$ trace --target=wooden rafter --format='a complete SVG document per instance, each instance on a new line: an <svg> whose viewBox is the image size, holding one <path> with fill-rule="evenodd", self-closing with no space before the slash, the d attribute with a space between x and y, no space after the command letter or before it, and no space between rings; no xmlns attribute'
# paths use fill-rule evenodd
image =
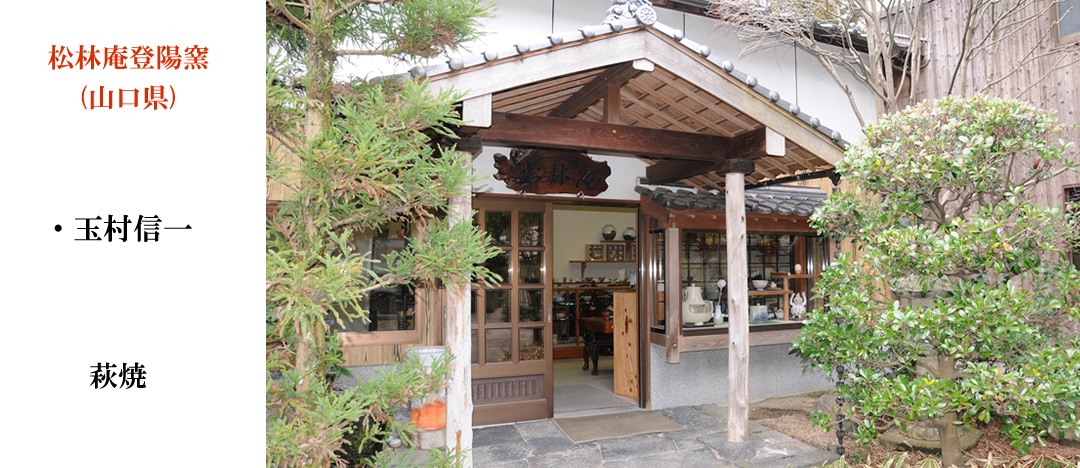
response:
<svg viewBox="0 0 1080 468"><path fill-rule="evenodd" d="M722 136L733 137L732 133L699 115L701 109L695 110L689 109L681 103L675 100L669 98L660 92L658 88L653 88L650 90L652 96L664 102L669 106L690 117L703 126L712 130ZM659 86L667 86L662 81ZM637 83L633 81L629 85L636 85ZM645 87L645 82L640 84Z"/></svg>
<svg viewBox="0 0 1080 468"><path fill-rule="evenodd" d="M533 99L537 97L553 91L559 91L570 88L579 88L583 86L593 79L597 73L593 71L580 73L549 82L544 82L527 85L500 93L500 97L497 101L498 104L510 104L518 102L522 100Z"/></svg>
<svg viewBox="0 0 1080 468"><path fill-rule="evenodd" d="M665 130L669 130L674 125L667 120L654 114L642 106L634 104L629 98L631 105L623 109L623 115L631 117L638 123L653 128ZM655 120L648 118L652 116Z"/></svg>
<svg viewBox="0 0 1080 468"><path fill-rule="evenodd" d="M650 114L668 123L670 126L675 127L684 132L693 133L697 133L696 129L684 123L676 117L669 115L654 107L644 102L640 99L632 96L626 95L624 98L646 111Z"/></svg>
<svg viewBox="0 0 1080 468"><path fill-rule="evenodd" d="M647 88L642 88L631 82L626 85L625 89L631 92L632 95L636 95L640 106L647 108L652 113L665 116L669 120L677 122L688 131L699 133L703 126L693 113L689 112L677 107L673 107L667 102L661 99L653 93Z"/></svg>
<svg viewBox="0 0 1080 468"><path fill-rule="evenodd" d="M709 109L715 112L744 130L748 130L756 127L756 123L746 121L719 105L720 101L716 98L687 82L668 75L667 73L655 73L655 77L659 80L682 91L687 97L693 99L700 104Z"/></svg>
<svg viewBox="0 0 1080 468"><path fill-rule="evenodd" d="M548 113L548 117L572 118L604 97L609 84L621 86L634 77L642 72L634 67L633 62L625 62L610 67L597 75L588 83L562 103L559 107Z"/></svg>

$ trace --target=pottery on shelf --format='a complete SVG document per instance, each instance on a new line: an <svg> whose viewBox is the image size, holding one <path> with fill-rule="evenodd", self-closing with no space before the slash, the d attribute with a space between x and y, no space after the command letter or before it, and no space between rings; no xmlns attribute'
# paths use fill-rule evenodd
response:
<svg viewBox="0 0 1080 468"><path fill-rule="evenodd" d="M753 323L762 323L768 321L768 307L764 305L753 305L749 307L749 311L750 321Z"/></svg>
<svg viewBox="0 0 1080 468"><path fill-rule="evenodd" d="M682 308L682 319L684 323L692 323L696 325L701 325L712 317L714 304L703 299L700 287L691 286L683 289Z"/></svg>
<svg viewBox="0 0 1080 468"><path fill-rule="evenodd" d="M602 235L604 239L609 241L614 239L616 234L616 229L613 225L609 224L602 227Z"/></svg>
<svg viewBox="0 0 1080 468"><path fill-rule="evenodd" d="M636 238L636 230L632 227L628 227L623 231L622 236L624 240L628 240L628 241L637 239Z"/></svg>
<svg viewBox="0 0 1080 468"><path fill-rule="evenodd" d="M802 274L802 268L801 264L795 264L794 269L794 273L798 275L798 274Z"/></svg>
<svg viewBox="0 0 1080 468"><path fill-rule="evenodd" d="M751 282L755 290L764 290L768 285L768 281L764 280L752 280Z"/></svg>

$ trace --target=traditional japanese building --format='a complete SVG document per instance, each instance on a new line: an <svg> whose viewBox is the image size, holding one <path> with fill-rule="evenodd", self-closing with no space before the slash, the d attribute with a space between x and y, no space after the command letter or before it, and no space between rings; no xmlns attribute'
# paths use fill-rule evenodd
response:
<svg viewBox="0 0 1080 468"><path fill-rule="evenodd" d="M806 312L821 301L813 295L815 281L839 244L817 236L807 219L833 186L833 169L849 141L861 138L846 95L806 54L786 47L741 58L739 44L705 18L635 0L554 1L543 5L522 1L499 1L489 26L497 32L481 53L418 66L400 75L379 78L427 80L431 89L460 91L463 126L455 138L440 142L472 154L475 221L503 252L487 264L504 279L497 287L473 287L466 302L440 289L389 288L369 296L370 324L352 324L342 330L345 360L361 375L403 359L408 347L446 344L459 359L470 359L469 381L452 384L451 394L469 396L474 426L542 418L590 410L618 410L715 403L745 407L749 401L831 388L829 376L808 370L790 348ZM408 226L390 225L362 247L377 257L408 243ZM851 82L865 115L874 115L872 94ZM556 25L595 17L593 24L556 30ZM463 343L451 335L466 328Z"/></svg>

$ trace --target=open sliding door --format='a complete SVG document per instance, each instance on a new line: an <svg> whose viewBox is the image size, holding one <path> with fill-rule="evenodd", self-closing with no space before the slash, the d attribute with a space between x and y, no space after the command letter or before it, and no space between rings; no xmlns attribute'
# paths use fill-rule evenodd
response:
<svg viewBox="0 0 1080 468"><path fill-rule="evenodd" d="M553 367L551 314L552 292L551 266L552 260L552 204L548 202L519 199L486 199L478 196L472 203L477 215L475 222L488 233L502 252L487 262L487 267L504 278L499 286L474 288L472 316L472 391L474 406L474 426L548 418L553 416Z"/></svg>

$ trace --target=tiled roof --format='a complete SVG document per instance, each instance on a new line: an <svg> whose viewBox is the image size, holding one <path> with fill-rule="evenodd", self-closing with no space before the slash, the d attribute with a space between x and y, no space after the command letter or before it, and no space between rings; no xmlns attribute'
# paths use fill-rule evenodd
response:
<svg viewBox="0 0 1080 468"><path fill-rule="evenodd" d="M844 149L850 144L841 138L840 132L824 126L819 118L803 112L797 104L782 99L779 92L762 85L756 77L738 70L733 62L714 55L708 46L700 44L686 37L683 31L655 21L656 14L649 3L638 0L629 0L624 7L632 4L645 5L616 15L610 10L603 24L582 27L575 31L554 34L535 41L525 42L503 49L492 49L478 55L453 58L443 63L412 68L408 73L379 79L399 79L431 77L485 64L491 62L519 56L535 51L612 34L631 28L649 27L671 38L680 45L700 55L742 83L753 91L769 99L775 106L795 116L832 140Z"/></svg>
<svg viewBox="0 0 1080 468"><path fill-rule="evenodd" d="M750 213L792 215L808 217L828 197L822 190L810 188L778 187L761 188L746 190L745 195L746 212ZM726 211L726 199L722 191L715 192L695 190L673 190L663 187L652 187L639 185L634 189L642 195L665 207L675 210Z"/></svg>

